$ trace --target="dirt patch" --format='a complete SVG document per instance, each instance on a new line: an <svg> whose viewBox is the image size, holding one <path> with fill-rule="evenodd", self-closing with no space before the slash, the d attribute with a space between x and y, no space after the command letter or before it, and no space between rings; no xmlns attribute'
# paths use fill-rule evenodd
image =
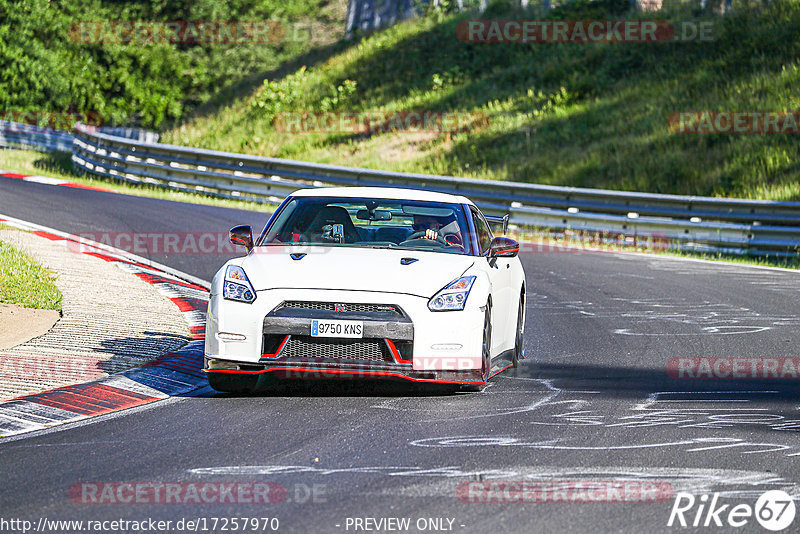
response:
<svg viewBox="0 0 800 534"><path fill-rule="evenodd" d="M24 308L16 305L0 304L0 350L11 348L48 332L60 318L60 312L53 310L44 310Z"/></svg>

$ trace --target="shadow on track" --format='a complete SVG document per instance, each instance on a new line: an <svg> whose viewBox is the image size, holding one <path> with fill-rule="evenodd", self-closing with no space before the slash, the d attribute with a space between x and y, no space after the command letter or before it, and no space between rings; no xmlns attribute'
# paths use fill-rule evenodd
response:
<svg viewBox="0 0 800 534"><path fill-rule="evenodd" d="M800 378L674 378L668 375L664 369L657 369L581 364L548 363L539 361L526 361L517 369L511 369L500 375L505 377L551 381L558 388L592 390L605 397L643 399L654 393L672 392L676 394L691 393L698 395L726 393L747 392L752 399L761 396L772 401L795 402L800 398Z"/></svg>
<svg viewBox="0 0 800 534"><path fill-rule="evenodd" d="M434 397L461 394L456 386L437 384L418 384L405 381L393 380L366 379L362 378L352 379L279 379L267 376L262 376L255 392L238 394L216 392L208 396L223 397L364 397Z"/></svg>

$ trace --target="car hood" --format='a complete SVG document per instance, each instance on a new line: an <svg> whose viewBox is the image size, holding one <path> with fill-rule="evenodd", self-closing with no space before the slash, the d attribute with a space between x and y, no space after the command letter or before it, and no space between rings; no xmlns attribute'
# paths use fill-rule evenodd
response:
<svg viewBox="0 0 800 534"><path fill-rule="evenodd" d="M240 263L256 291L283 288L353 290L400 293L415 295L428 298L465 272L475 261L472 256L422 251L340 247L259 246ZM404 259L417 259L412 263L404 265L400 262Z"/></svg>

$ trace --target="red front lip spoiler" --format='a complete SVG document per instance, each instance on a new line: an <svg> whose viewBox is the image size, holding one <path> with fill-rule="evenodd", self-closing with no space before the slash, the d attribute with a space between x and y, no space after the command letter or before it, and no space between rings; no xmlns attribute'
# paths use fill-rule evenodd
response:
<svg viewBox="0 0 800 534"><path fill-rule="evenodd" d="M299 365L297 366L281 366L271 367L259 370L250 370L246 371L238 370L215 369L211 370L207 369L202 370L207 373L222 373L245 374L249 375L270 373L287 374L290 378L293 373L303 373L309 375L344 375L368 377L402 379L414 382L469 385L486 385L484 380L446 378L430 378L416 377L406 374L392 371L344 369L323 369ZM423 374L436 374L435 370Z"/></svg>

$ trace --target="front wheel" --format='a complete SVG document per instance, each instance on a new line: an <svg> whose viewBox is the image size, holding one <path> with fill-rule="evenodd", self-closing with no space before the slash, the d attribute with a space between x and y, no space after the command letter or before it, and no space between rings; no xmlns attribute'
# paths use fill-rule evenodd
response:
<svg viewBox="0 0 800 534"><path fill-rule="evenodd" d="M524 358L524 326L525 304L525 297L523 292L520 297L515 340L515 345L512 358L512 363L513 367L518 367L519 361Z"/></svg>
<svg viewBox="0 0 800 534"><path fill-rule="evenodd" d="M491 312L491 304L489 301L486 306L483 331L482 352L482 378L484 381L488 381L491 368L491 347L492 335Z"/></svg>
<svg viewBox="0 0 800 534"><path fill-rule="evenodd" d="M248 374L211 372L207 374L209 385L214 389L221 392L243 394L255 391L258 380L258 375Z"/></svg>
<svg viewBox="0 0 800 534"><path fill-rule="evenodd" d="M483 330L482 349L482 358L481 379L485 384L464 385L460 388L465 391L481 391L488 380L491 369L491 339L492 335L491 314L491 304L489 301L486 306Z"/></svg>

